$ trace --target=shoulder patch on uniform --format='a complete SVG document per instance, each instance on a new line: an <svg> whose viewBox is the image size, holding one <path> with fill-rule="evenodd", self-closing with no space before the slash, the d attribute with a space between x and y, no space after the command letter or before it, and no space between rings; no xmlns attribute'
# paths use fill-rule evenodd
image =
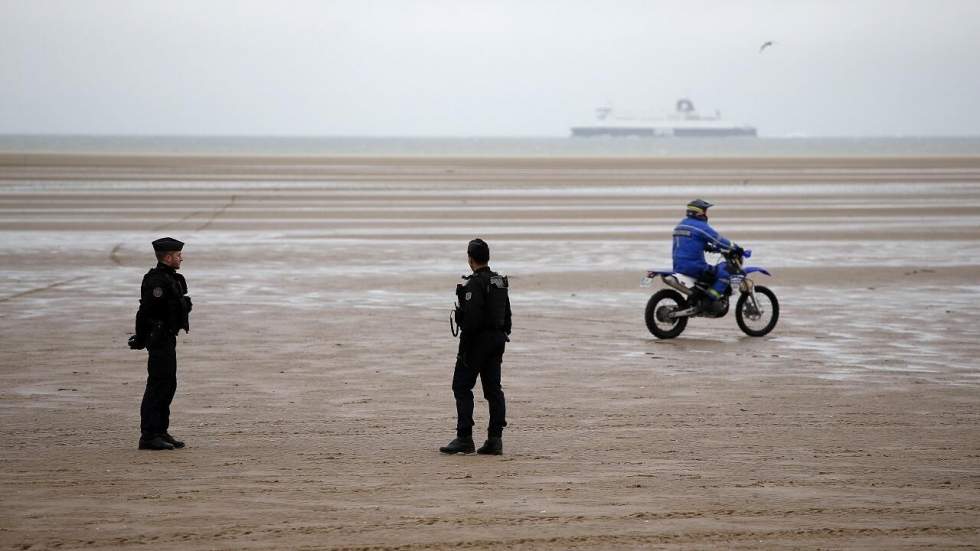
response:
<svg viewBox="0 0 980 551"><path fill-rule="evenodd" d="M471 291L467 291L464 297L464 299L467 301L471 300L472 296L472 292Z"/></svg>
<svg viewBox="0 0 980 551"><path fill-rule="evenodd" d="M160 287L155 287L152 291L153 296L157 298L158 298L162 297L163 293L163 289Z"/></svg>

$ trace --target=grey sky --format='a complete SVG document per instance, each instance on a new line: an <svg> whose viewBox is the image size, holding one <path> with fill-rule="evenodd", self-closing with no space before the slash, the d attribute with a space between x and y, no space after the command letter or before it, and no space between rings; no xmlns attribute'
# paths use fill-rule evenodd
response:
<svg viewBox="0 0 980 551"><path fill-rule="evenodd" d="M570 125L592 121L595 107L610 100L617 109L664 114L679 96L689 96L702 111L721 110L726 119L758 125L761 135L980 135L980 0L752 1L399 1L282 1L0 0L0 133L388 135L566 135ZM759 46L769 39L777 43L760 55Z"/></svg>

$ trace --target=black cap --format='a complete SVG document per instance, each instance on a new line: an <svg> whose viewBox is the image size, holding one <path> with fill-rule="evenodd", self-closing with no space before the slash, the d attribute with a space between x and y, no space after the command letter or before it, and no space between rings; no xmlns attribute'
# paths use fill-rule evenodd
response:
<svg viewBox="0 0 980 551"><path fill-rule="evenodd" d="M164 237L151 242L155 251L160 252L181 251L185 243L170 237Z"/></svg>
<svg viewBox="0 0 980 551"><path fill-rule="evenodd" d="M489 261L489 247L486 242L479 238L477 238L472 240L468 243L467 254L476 261L481 263L485 263Z"/></svg>

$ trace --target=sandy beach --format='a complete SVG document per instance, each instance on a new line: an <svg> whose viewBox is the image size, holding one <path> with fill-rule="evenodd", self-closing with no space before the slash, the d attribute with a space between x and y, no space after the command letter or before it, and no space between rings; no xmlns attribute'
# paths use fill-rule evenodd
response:
<svg viewBox="0 0 980 551"><path fill-rule="evenodd" d="M7 549L451 549L966 549L980 545L980 157L780 158L397 158L0 154L0 548ZM652 290L639 285L646 268L669 267L671 230L695 196L713 201L712 225L753 252L752 262L774 272L758 278L781 299L781 320L771 336L753 339L740 333L733 318L692 320L682 337L662 342L646 332L642 312ZM503 457L443 456L436 451L453 437L452 371L456 348L447 323L455 285L466 269L465 242L478 235L490 242L492 267L510 277L515 329L502 368L509 417ZM162 453L136 450L147 354L127 350L142 274L155 263L149 242L166 234L187 242L183 269L194 301L190 334L178 338L178 382L170 432L188 441L187 449ZM487 421L486 405L477 389L477 437Z"/></svg>

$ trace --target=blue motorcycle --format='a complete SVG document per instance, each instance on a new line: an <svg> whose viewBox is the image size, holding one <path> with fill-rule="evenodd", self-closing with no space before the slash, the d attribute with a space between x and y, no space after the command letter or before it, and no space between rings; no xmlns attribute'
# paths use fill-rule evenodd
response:
<svg viewBox="0 0 980 551"><path fill-rule="evenodd" d="M758 285L748 276L754 272L770 276L770 272L761 267L743 266L743 261L751 256L751 250L736 250L724 256L730 276L730 283L720 299L712 301L707 297L707 290L713 282L709 279L697 279L668 270L648 270L644 285L650 285L658 277L670 288L657 291L648 301L645 312L646 326L654 336L663 339L675 338L685 330L689 317L721 318L727 314L733 289L738 289L739 294L735 307L736 320L740 329L749 336L760 337L772 331L776 325L779 315L779 303L773 291L763 285Z"/></svg>

